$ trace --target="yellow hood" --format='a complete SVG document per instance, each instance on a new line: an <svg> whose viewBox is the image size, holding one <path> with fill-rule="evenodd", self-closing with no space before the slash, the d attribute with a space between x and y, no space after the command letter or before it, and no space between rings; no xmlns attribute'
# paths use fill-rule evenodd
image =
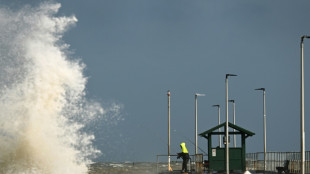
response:
<svg viewBox="0 0 310 174"><path fill-rule="evenodd" d="M188 153L188 151L186 147L184 142L183 141L180 145L183 153Z"/></svg>

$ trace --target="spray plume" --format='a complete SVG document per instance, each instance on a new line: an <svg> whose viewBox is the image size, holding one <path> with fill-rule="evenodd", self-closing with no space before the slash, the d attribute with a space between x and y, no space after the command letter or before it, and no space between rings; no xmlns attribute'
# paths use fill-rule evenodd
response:
<svg viewBox="0 0 310 174"><path fill-rule="evenodd" d="M36 7L28 6L16 11L0 8L0 155L0 173L13 174L78 174L87 173L87 164L91 163L90 159L101 153L92 146L94 136L88 133L83 133L82 129L87 121L91 120L99 115L103 115L105 111L100 104L86 101L85 96L85 85L88 79L83 76L84 65L79 60L70 60L67 56L69 46L61 41L62 35L70 26L75 24L77 20L74 16L68 17L55 17L61 5L57 3L43 3Z"/></svg>

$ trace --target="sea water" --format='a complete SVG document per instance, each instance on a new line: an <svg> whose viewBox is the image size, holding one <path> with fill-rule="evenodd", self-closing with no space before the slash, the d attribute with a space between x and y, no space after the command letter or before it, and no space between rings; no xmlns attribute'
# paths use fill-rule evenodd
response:
<svg viewBox="0 0 310 174"><path fill-rule="evenodd" d="M78 21L74 16L56 16L61 5L57 3L43 3L35 7L27 6L13 10L0 6L0 174L88 174L90 164L95 156L100 154L100 151L93 147L92 143L95 138L91 133L82 131L86 124L96 118L105 114L105 110L98 103L86 101L85 86L88 79L83 75L84 65L80 60L72 58L67 44L62 41L62 36L66 30Z"/></svg>

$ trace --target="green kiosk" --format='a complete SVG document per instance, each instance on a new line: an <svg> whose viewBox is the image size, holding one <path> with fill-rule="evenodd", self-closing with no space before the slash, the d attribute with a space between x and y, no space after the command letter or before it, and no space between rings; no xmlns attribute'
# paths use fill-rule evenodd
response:
<svg viewBox="0 0 310 174"><path fill-rule="evenodd" d="M223 135L223 143L225 140L225 130L226 122L223 123L204 132L200 134L199 135L207 139L208 139L208 169L212 174L212 171L225 171L226 167L226 161L225 144L224 147L219 146L219 142L217 147L212 147L212 135L216 135L218 136ZM246 162L245 158L246 154L246 145L245 140L247 137L255 135L256 134L252 132L233 124L229 122L228 126L234 130L228 134L231 135L241 135L241 147L231 147L233 143L229 143L231 144L229 148L229 168L230 170L239 171L245 171L246 169ZM222 126L224 131L219 131Z"/></svg>

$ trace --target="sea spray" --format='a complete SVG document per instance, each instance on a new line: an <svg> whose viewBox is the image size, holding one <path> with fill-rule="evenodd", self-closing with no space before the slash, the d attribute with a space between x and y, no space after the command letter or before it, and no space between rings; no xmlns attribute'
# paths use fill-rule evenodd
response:
<svg viewBox="0 0 310 174"><path fill-rule="evenodd" d="M67 54L69 46L61 40L63 34L69 27L77 22L76 17L57 17L56 15L60 7L59 3L44 3L36 7L27 6L16 11L0 8L0 173L11 174L87 174L87 164L91 163L90 159L99 153L92 145L95 136L81 132L87 121L104 114L105 110L98 103L85 101L85 85L88 79L83 76L84 64L77 60L69 59Z"/></svg>

